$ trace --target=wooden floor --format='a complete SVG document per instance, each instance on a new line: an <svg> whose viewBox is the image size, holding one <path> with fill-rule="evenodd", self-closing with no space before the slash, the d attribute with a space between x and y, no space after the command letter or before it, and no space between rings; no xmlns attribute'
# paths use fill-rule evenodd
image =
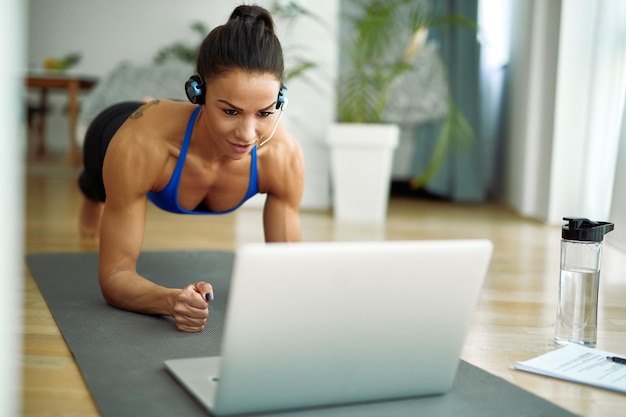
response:
<svg viewBox="0 0 626 417"><path fill-rule="evenodd" d="M509 369L513 363L555 349L553 337L559 267L560 228L521 218L505 207L494 205L462 205L439 201L393 198L390 204L388 221L384 227L337 225L329 212L303 212L301 217L304 241L488 238L494 242L494 255L463 353L463 359L576 413L586 416L602 417L624 415L626 395L540 377ZM23 416L95 416L99 415L72 357L30 274L25 270L24 301ZM80 240L77 233L78 191L75 183L76 169L58 163L30 164L26 179L25 253L97 251L97 242ZM150 207L144 249L233 249L243 242L262 241L261 214L258 209L248 208L229 215L212 217L170 215ZM626 355L626 256L608 247L605 251L601 283L598 348Z"/></svg>

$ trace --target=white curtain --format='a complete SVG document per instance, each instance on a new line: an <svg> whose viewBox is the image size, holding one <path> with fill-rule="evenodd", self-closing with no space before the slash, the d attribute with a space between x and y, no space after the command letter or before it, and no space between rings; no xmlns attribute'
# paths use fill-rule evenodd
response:
<svg viewBox="0 0 626 417"><path fill-rule="evenodd" d="M595 2L584 0L570 0L552 1L517 1L514 22L510 109L506 163L506 201L523 215L558 225L564 216L579 216L597 220L608 220L611 209L613 199L624 199L625 188L614 187L619 141L624 122L623 118L626 99L626 2L622 0L606 0ZM623 227L616 227L615 233L626 233L626 223Z"/></svg>
<svg viewBox="0 0 626 417"><path fill-rule="evenodd" d="M622 118L622 123L618 156L615 173L615 177L611 207L611 211L609 216L609 220L614 223L616 228L614 232L607 235L607 242L617 247L626 252L626 106L624 106L624 110Z"/></svg>
<svg viewBox="0 0 626 417"><path fill-rule="evenodd" d="M589 2L585 0L566 0L562 2L554 134L550 196L548 221L559 221L563 215L578 215L598 220L607 220L610 211L622 118L626 94L626 3L622 0L605 0L598 2Z"/></svg>

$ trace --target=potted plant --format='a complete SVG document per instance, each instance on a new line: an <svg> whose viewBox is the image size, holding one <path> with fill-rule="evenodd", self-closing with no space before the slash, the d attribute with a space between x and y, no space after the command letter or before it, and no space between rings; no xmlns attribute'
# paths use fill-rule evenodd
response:
<svg viewBox="0 0 626 417"><path fill-rule="evenodd" d="M396 124L384 123L384 113L398 80L412 68L414 59L426 42L430 28L448 24L462 24L475 28L474 21L458 16L436 16L430 11L429 2L415 0L348 0L343 18L344 25L341 69L338 80L338 102L337 106L338 122L329 127L327 142L330 148L333 189L334 216L338 220L380 223L385 221L388 201L393 151L397 145L400 129ZM438 167L450 142L449 135L459 133L458 126L466 129L468 125L458 110L450 100L439 143L427 172L429 179Z"/></svg>

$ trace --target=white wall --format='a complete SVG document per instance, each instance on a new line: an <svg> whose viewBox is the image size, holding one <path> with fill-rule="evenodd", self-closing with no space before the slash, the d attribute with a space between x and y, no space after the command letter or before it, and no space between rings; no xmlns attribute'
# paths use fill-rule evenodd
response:
<svg viewBox="0 0 626 417"><path fill-rule="evenodd" d="M82 52L82 61L75 71L86 74L103 76L123 60L139 63L149 63L160 48L176 41L197 42L198 38L189 27L192 22L201 21L211 28L224 23L235 6L243 3L239 0L218 1L194 0L176 2L169 0L54 0L29 0L28 21L29 25L28 62L30 67L40 67L47 56L60 56L77 51ZM335 108L334 83L337 64L337 48L338 0L324 0L316 2L300 2L321 17L328 27L323 27L307 19L301 19L292 28L276 18L277 31L287 57L290 53L301 51L318 62L319 68L310 74L311 80L294 80L289 86L289 107L283 119L301 142L304 151L307 170L303 208L326 208L330 206L327 151L323 144L327 124L334 119ZM67 147L67 123L63 113L57 110L51 115L49 133L52 149ZM66 98L57 94L52 99L61 109ZM257 0L257 4L271 9L274 0Z"/></svg>
<svg viewBox="0 0 626 417"><path fill-rule="evenodd" d="M0 227L2 239L0 258L1 272L0 277L0 388L0 416L15 417L20 415L22 318L21 309L22 305L23 259L23 208L22 159L15 156L21 154L25 142L21 119L21 106L15 105L21 101L22 87L22 80L24 8L20 0L8 0L0 3L0 53L3 64L0 69L0 135L3 139L0 155L0 175L4 197L0 208Z"/></svg>

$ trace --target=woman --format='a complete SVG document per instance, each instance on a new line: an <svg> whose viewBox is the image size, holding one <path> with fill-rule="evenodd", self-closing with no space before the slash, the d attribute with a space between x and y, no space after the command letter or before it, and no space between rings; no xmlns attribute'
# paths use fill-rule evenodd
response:
<svg viewBox="0 0 626 417"><path fill-rule="evenodd" d="M142 245L148 199L164 210L180 213L201 214L220 214L232 211L257 192L267 194L263 216L265 241L300 241L299 207L303 190L304 165L300 147L295 139L279 121L287 99L281 83L283 72L282 49L273 29L273 21L267 10L257 6L239 6L234 10L227 23L211 31L202 44L197 59L197 74L191 77L185 87L191 104L158 99L147 103L122 103L106 110L94 120L87 133L84 149L85 168L78 182L85 197L79 221L82 235L100 235L99 281L105 300L113 306L137 312L172 316L180 331L202 331L208 317L208 305L213 293L210 283L197 282L180 289L164 288L137 274L136 265Z"/></svg>

